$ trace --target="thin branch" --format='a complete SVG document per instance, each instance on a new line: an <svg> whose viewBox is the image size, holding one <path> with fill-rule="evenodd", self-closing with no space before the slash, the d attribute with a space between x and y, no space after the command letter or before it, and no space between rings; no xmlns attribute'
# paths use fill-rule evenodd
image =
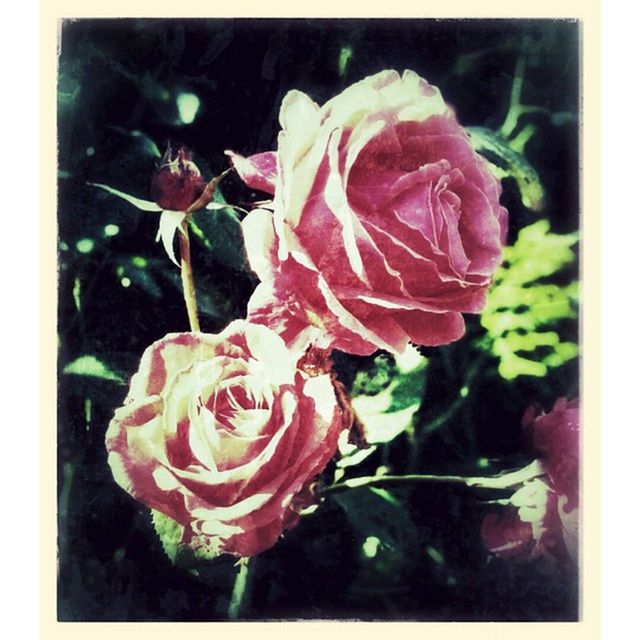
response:
<svg viewBox="0 0 640 640"><path fill-rule="evenodd" d="M534 460L531 464L521 469L501 475L492 477L469 477L453 475L420 474L371 476L350 479L330 486L320 490L323 495L366 486L378 486L392 484L423 483L443 483L483 489L502 490L512 488L536 477L544 475L545 471L539 460Z"/></svg>
<svg viewBox="0 0 640 640"><path fill-rule="evenodd" d="M185 219L180 225L178 234L179 240L181 263L181 277L183 289L183 294L187 310L189 321L191 332L200 332L200 328L197 307L196 292L191 261L188 220Z"/></svg>

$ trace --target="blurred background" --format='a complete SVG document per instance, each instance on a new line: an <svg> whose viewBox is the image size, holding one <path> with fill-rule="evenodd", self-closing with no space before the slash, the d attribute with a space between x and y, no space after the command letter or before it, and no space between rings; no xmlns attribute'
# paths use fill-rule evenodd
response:
<svg viewBox="0 0 640 640"><path fill-rule="evenodd" d="M579 23L567 21L325 20L81 20L65 22L61 30L58 89L59 402L58 407L59 620L148 621L225 620L236 570L230 557L202 566L172 566L155 534L149 512L114 484L107 461L103 435L146 346L169 332L188 330L178 272L155 241L158 218L86 183L96 181L148 200L150 179L167 142L188 145L206 178L226 169L225 148L245 154L275 149L280 101L289 89L301 89L321 104L357 80L386 68L412 69L439 88L465 127L479 127L484 153L506 173L502 202L510 211L509 245L515 244L522 229L535 225L537 242L517 244L508 264L554 264L517 283L524 293L514 312L529 321L505 326L505 309L497 302L481 317L467 317L467 336L451 346L420 351L429 364L405 383L396 408L418 403L411 427L382 443L357 467L346 471L352 476L373 474L381 465L392 472L485 475L522 466L536 457L523 438L519 420L533 402L548 410L558 396L575 397L579 394L577 305L579 202ZM254 560L240 617L245 619L484 620L575 620L578 614L578 578L544 561L510 562L488 557L479 532L489 498L447 485L406 485L381 492L364 488L331 495L273 548ZM199 221L192 249L203 332L215 332L242 316L256 280L246 265L238 221L223 212ZM336 370L352 393L374 396L400 374L383 354L362 358L335 354ZM524 146L524 155L512 155L496 132L507 117L518 59L524 60L521 102L537 108L523 115L512 133L512 149ZM262 199L231 176L222 183L218 197L236 205ZM530 292L567 303L555 314L538 311ZM544 190L544 200L522 197L532 184ZM530 323L558 338L537 339ZM329 484L335 471L333 463L325 474Z"/></svg>

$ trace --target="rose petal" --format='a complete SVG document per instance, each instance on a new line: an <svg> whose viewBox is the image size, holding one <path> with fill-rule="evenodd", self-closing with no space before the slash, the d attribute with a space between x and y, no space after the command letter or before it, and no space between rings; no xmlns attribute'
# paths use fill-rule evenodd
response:
<svg viewBox="0 0 640 640"><path fill-rule="evenodd" d="M484 519L481 530L482 537L490 552L502 558L512 558L528 554L532 545L532 534L531 525L522 521L519 517L517 509L511 507L504 510L501 515L489 514Z"/></svg>
<svg viewBox="0 0 640 640"><path fill-rule="evenodd" d="M260 190L273 195L275 191L275 187L277 175L277 157L275 152L265 152L246 157L226 149L225 154L229 157L232 164L239 176L249 188Z"/></svg>
<svg viewBox="0 0 640 640"><path fill-rule="evenodd" d="M407 334L412 342L426 346L447 344L461 338L465 332L464 321L460 313L442 313L438 314L419 311L410 311L408 312L400 312L394 316L397 323Z"/></svg>

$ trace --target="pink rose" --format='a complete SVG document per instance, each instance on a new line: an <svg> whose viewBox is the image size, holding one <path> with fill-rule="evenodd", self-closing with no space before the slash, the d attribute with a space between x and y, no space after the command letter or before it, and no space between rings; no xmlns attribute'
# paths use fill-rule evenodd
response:
<svg viewBox="0 0 640 640"><path fill-rule="evenodd" d="M314 377L298 368L298 359L285 346L281 338L267 328L238 320L230 324L221 334L187 333L169 334L145 350L138 372L134 375L124 406L117 410L105 437L114 480L137 500L184 525L182 543L209 554L227 553L239 556L253 556L273 546L284 530L297 524L300 508L309 503L309 486L334 454L344 424L329 373L316 371Z"/></svg>
<svg viewBox="0 0 640 640"><path fill-rule="evenodd" d="M318 345L357 354L369 354L379 348L401 353L409 342L425 345L441 345L458 339L465 333L462 312L481 312L492 276L499 264L507 227L507 212L499 203L501 188L485 160L474 151L467 134L437 90L411 71L399 73L387 70L356 83L321 107L300 91L289 91L281 105L277 152L263 153L246 158L227 151L240 176L250 187L272 193L274 201L246 217L243 226L249 261L261 281L249 304L249 318L276 329L289 344L309 339L312 333Z"/></svg>
<svg viewBox="0 0 640 640"><path fill-rule="evenodd" d="M577 401L569 402L561 397L549 414L536 415L536 408L528 409L523 419L523 427L530 433L534 446L539 450L546 474L528 481L513 494L506 509L500 514L487 514L482 526L481 534L487 546L493 554L505 558L534 558L546 555L552 557L561 564L577 564L579 523L579 405Z"/></svg>
<svg viewBox="0 0 640 640"><path fill-rule="evenodd" d="M533 445L542 455L552 487L558 494L566 497L568 511L578 506L579 498L579 459L580 443L579 430L580 412L578 400L568 401L564 398L560 398L556 402L551 412L534 415L529 411L523 419L523 427L530 435Z"/></svg>

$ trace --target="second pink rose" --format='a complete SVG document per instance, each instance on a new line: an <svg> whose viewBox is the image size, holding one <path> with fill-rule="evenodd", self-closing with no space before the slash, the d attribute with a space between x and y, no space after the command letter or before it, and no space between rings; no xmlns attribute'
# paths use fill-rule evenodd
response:
<svg viewBox="0 0 640 640"><path fill-rule="evenodd" d="M240 176L251 187L273 194L273 201L250 213L242 225L250 264L261 280L249 303L249 318L277 330L288 344L313 342L320 347L335 348L354 354L369 354L380 348L398 353L410 342L425 345L442 345L458 339L464 334L463 312L480 313L493 273L500 264L507 227L507 211L499 203L501 188L485 160L474 151L468 136L436 89L410 70L401 75L389 69L358 82L321 107L300 91L289 91L281 105L278 150L245 158L228 151Z"/></svg>

